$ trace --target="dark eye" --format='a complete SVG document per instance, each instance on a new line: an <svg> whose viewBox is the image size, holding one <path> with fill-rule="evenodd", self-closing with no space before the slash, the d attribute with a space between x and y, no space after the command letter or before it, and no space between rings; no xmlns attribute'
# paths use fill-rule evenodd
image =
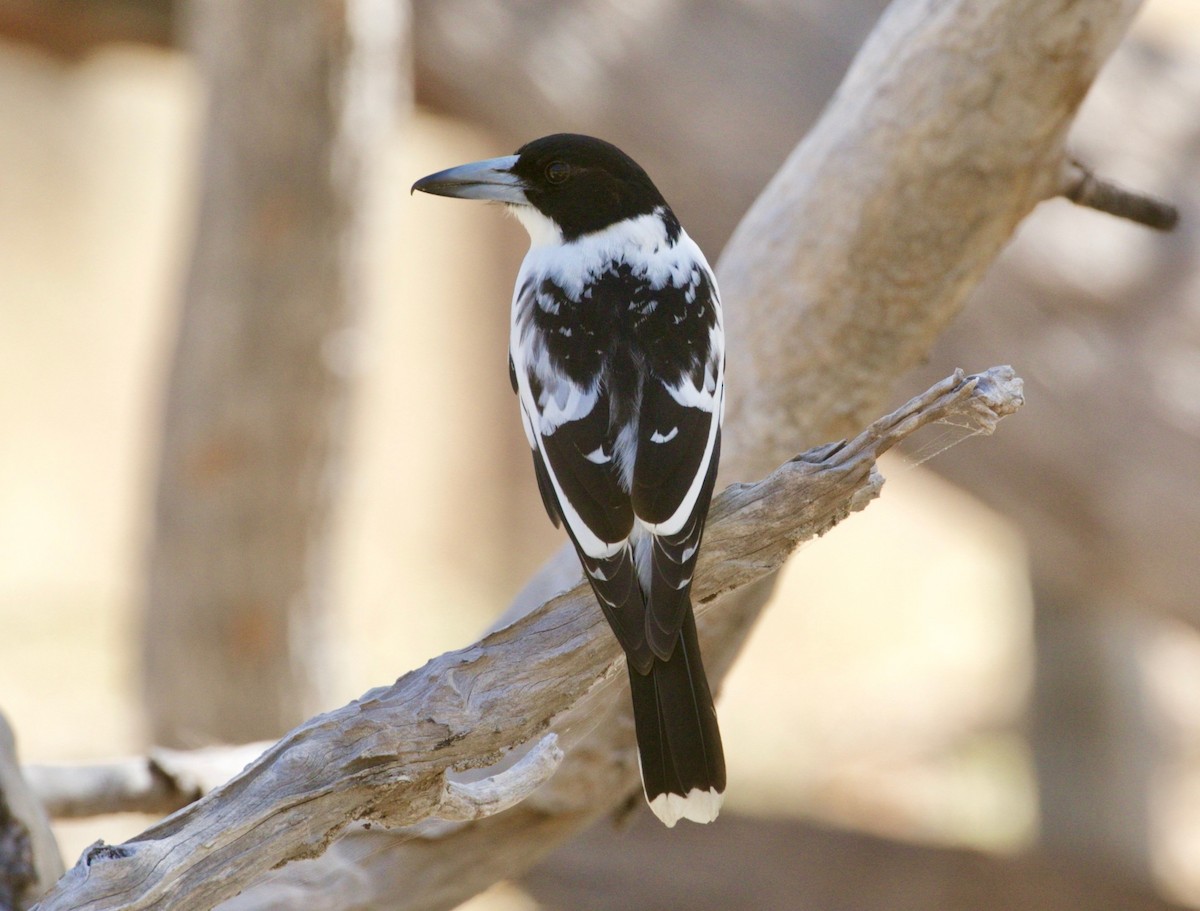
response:
<svg viewBox="0 0 1200 911"><path fill-rule="evenodd" d="M571 171L570 165L565 162L556 160L549 163L546 167L545 172L545 176L548 182L552 184L562 184L570 177Z"/></svg>

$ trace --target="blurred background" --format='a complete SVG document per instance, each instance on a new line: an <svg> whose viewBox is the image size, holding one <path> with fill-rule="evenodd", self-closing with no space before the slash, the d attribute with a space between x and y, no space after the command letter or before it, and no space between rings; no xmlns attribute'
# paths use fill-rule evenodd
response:
<svg viewBox="0 0 1200 911"><path fill-rule="evenodd" d="M26 762L84 761L137 753L153 743L185 748L271 737L478 636L562 540L541 509L506 374L507 303L526 237L499 210L408 195L413 179L449 165L510 152L527 138L566 129L610 138L646 166L711 260L761 187L815 118L884 5L883 0L442 2L268 3L0 0L0 701ZM1075 130L1073 149L1103 174L1177 203L1185 219L1168 237L1054 200L1036 210L924 369L895 390L899 402L952 370L1011 362L1027 383L1027 406L985 441L947 429L887 463L883 498L795 556L719 701L730 766L728 839L800 845L832 864L856 850L881 877L948 879L917 907L957 907L948 878L979 879L976 856L1007 877L1060 885L1024 907L1162 907L1153 896L1200 908L1200 233L1200 8L1191 0L1149 0L1135 29L1100 79ZM606 847L613 869L595 871L596 854L570 850L482 900L509 907L608 907L584 886L602 872L614 896L620 849ZM67 863L96 837L116 843L145 827L141 816L58 823ZM848 898L871 884L860 878L820 907L888 907ZM801 861L783 851L776 872L786 878Z"/></svg>

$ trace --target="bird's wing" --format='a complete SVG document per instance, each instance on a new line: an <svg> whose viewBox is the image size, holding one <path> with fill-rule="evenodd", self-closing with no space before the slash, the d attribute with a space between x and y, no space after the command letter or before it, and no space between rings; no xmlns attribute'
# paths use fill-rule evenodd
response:
<svg viewBox="0 0 1200 911"><path fill-rule="evenodd" d="M642 394L636 459L630 493L635 516L651 533L642 561L642 585L650 592L646 634L651 648L660 658L669 658L689 604L690 585L717 470L724 402L724 341L719 299L714 280L697 249L698 262L690 281L681 284L673 294L662 294L652 316L670 329L662 333L660 344L648 346L648 370Z"/></svg>
<svg viewBox="0 0 1200 911"><path fill-rule="evenodd" d="M531 447L536 481L543 505L552 523L556 528L561 526L562 519L553 485L548 473L532 430L532 426L525 412L524 404L521 402L521 416L526 435ZM509 374L513 392L520 397L520 387L512 353L509 355Z"/></svg>
<svg viewBox="0 0 1200 911"><path fill-rule="evenodd" d="M565 309L571 303L565 298L553 305L543 301L539 310L537 301L519 299L515 302L513 332L510 344L511 370L543 500L552 519L561 519L577 550L586 573L606 617L634 666L646 671L653 657L645 643L645 601L638 583L634 557L629 539L633 528L633 512L629 495L621 484L620 467L610 418L611 396L601 382L599 367L594 372L577 366L568 374L562 367L562 358L552 356L553 338L540 323L555 306ZM540 294L554 293L554 288L541 288ZM578 322L571 327L580 332Z"/></svg>

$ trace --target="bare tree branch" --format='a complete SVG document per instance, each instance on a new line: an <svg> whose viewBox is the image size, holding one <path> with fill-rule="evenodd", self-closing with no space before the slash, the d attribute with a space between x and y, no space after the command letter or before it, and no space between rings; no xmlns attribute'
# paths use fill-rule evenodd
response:
<svg viewBox="0 0 1200 911"><path fill-rule="evenodd" d="M730 477L757 477L797 444L853 433L884 406L895 379L921 362L1026 214L1059 190L1066 133L1088 88L1140 5L1136 0L1088 0L1071 4L1048 4L1038 0L963 0L934 4L893 2L865 43L822 118L765 189L733 235L716 269L728 310L731 427L721 457Z"/></svg>
<svg viewBox="0 0 1200 911"><path fill-rule="evenodd" d="M180 751L158 748L143 757L132 757L95 764L32 764L23 768L26 780L49 815L57 819L86 817L110 813L136 812L166 815L187 805L232 778L269 747L270 741L233 747L215 747L191 751Z"/></svg>
<svg viewBox="0 0 1200 911"><path fill-rule="evenodd" d="M231 782L121 846L93 846L38 907L45 909L207 909L238 894L262 874L288 861L318 855L354 820L408 828L432 817L457 821L489 818L524 798L556 771L563 755L557 740L570 744L619 690L623 658L594 606L589 588L581 582L530 614L472 646L445 655L342 708L317 717L291 732ZM825 446L789 461L761 483L729 487L714 501L694 592L703 633L712 634L720 598L774 571L801 540L820 534L877 495L882 483L875 460L900 440L933 421L953 419L986 433L1022 403L1021 384L1007 367L967 378L959 371L847 442ZM573 822L597 803L587 792L553 804L530 799L542 816L561 815ZM515 764L489 769L481 782L461 773L514 759ZM622 765L631 766L627 749L620 749Z"/></svg>

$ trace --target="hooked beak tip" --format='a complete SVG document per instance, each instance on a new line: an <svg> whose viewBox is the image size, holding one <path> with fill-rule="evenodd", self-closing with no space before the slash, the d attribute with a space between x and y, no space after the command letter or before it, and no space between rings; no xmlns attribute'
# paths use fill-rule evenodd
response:
<svg viewBox="0 0 1200 911"><path fill-rule="evenodd" d="M526 201L521 181L511 172L516 160L516 155L462 165L423 177L412 185L410 194L420 191L434 195L512 203L522 203Z"/></svg>

